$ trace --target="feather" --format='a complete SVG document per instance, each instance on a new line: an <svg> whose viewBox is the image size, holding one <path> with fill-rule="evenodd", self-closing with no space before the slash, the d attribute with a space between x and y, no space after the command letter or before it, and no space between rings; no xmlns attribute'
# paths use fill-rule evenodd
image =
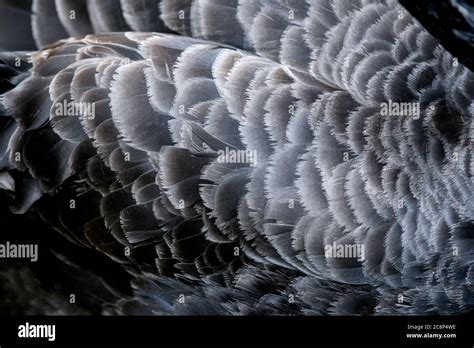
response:
<svg viewBox="0 0 474 348"><path fill-rule="evenodd" d="M39 47L44 47L68 36L58 17L55 2L47 0L33 0L32 7L32 28L33 36Z"/></svg>
<svg viewBox="0 0 474 348"><path fill-rule="evenodd" d="M213 2L206 0L187 1L81 1L57 0L52 3L34 0L33 33L41 46L68 36L100 31L112 32L62 40L31 56L32 68L25 53L0 54L0 170L0 193L17 212L27 212L34 203L41 217L78 247L90 249L78 255L90 255L93 247L123 265L135 282L132 296L110 306L110 311L141 313L317 314L455 313L472 304L468 282L472 278L469 233L473 218L471 141L472 75L463 65L453 66L452 57L395 1L373 0L354 1L326 0L315 2L271 0ZM383 104L417 102L420 117L383 114ZM54 112L58 104L84 103L94 108L94 117L83 109L66 118ZM337 245L355 248L355 254L339 256L327 251ZM400 290L410 299L410 304L396 305ZM175 300L182 292L191 303L181 306ZM29 13L30 8L16 5L12 12ZM76 211L67 208L70 198L78 204ZM76 23L68 14L75 9ZM251 157L236 159L235 153ZM294 304L287 299L297 293Z"/></svg>
<svg viewBox="0 0 474 348"><path fill-rule="evenodd" d="M87 0L87 9L90 17L90 21L94 32L104 32L125 31L129 29L128 25L125 21L121 6L117 6L117 1L113 0Z"/></svg>
<svg viewBox="0 0 474 348"><path fill-rule="evenodd" d="M111 98L112 112L114 123L124 138L137 148L146 151L159 151L161 146L170 142L170 137L166 127L168 118L164 115L156 113L151 106L148 100L146 86L142 83L145 79L143 70L144 66L143 63L138 62L123 66L117 70L116 80L114 82L111 89ZM130 115L135 113L138 108L142 110L139 115L144 120L139 122L135 119L131 119ZM133 95L128 94L130 90L134 91ZM160 134L157 138L156 134Z"/></svg>
<svg viewBox="0 0 474 348"><path fill-rule="evenodd" d="M75 1L69 0L55 0L56 9L59 20L69 36L80 36L88 34L92 32L92 28L89 16L86 0Z"/></svg>
<svg viewBox="0 0 474 348"><path fill-rule="evenodd" d="M159 8L156 2L154 1L121 0L123 17L132 30L140 32L165 32L166 28L160 18Z"/></svg>

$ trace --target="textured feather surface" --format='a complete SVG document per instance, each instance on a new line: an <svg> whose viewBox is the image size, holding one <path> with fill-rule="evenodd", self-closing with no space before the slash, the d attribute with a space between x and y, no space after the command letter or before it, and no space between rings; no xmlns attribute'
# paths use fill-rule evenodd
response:
<svg viewBox="0 0 474 348"><path fill-rule="evenodd" d="M58 195L57 190L76 186L86 192L62 191L58 205L73 199L78 206L90 205L88 212L60 210L60 228L76 243L94 246L118 262L135 265L134 272L154 273L153 277L138 276L134 283L136 297L117 306L117 313L299 314L408 314L460 312L472 307L472 231L474 224L472 141L474 136L472 87L474 74L461 65L451 65L452 58L428 33L393 1L317 1L310 4L284 1L219 1L215 7L208 1L163 1L155 8L153 2L121 1L124 19L130 28L143 31L169 29L195 38L153 33L111 33L66 40L33 55L33 73L3 95L4 114L17 123L2 127L11 148L19 149L23 156L12 167L28 171L46 193ZM419 114L386 115L381 109L393 103L418 103ZM62 116L51 113L56 105L93 105L94 114L79 108L77 114ZM195 304L178 307L175 302L182 293ZM350 256L338 257L337 246L353 248ZM398 305L400 292L419 301ZM38 0L34 5L49 14L55 11ZM42 43L50 40L38 29L35 35ZM107 229L92 228L102 218ZM90 19L92 28L109 25ZM69 1L56 1L57 8L70 5ZM287 302L289 295L296 295L296 303ZM124 246L130 252L119 254Z"/></svg>

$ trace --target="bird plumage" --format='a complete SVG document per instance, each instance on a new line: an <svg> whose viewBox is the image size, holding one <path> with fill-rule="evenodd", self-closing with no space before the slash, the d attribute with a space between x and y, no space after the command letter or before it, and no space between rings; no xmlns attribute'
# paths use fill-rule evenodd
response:
<svg viewBox="0 0 474 348"><path fill-rule="evenodd" d="M472 142L473 74L446 51L396 1L230 1L215 3L208 1L120 1L120 8L110 2L58 0L54 2L33 1L32 33L41 50L31 55L32 69L27 73L13 69L8 61L15 53L1 53L3 69L20 77L2 91L3 115L1 158L9 158L3 168L38 188L26 195L15 194L24 211L33 206L49 223L78 245L93 247L118 262L133 275L134 296L116 301L113 314L390 314L455 313L472 309L472 231L474 227ZM412 103L420 109L418 114L384 115L381 106L392 103ZM341 258L327 253L328 246L358 246L359 254ZM80 36L95 31L130 31L95 34L50 43L67 36ZM74 9L77 20L69 22L65 13ZM186 304L175 301L182 294ZM154 33L168 31L180 34Z"/></svg>

